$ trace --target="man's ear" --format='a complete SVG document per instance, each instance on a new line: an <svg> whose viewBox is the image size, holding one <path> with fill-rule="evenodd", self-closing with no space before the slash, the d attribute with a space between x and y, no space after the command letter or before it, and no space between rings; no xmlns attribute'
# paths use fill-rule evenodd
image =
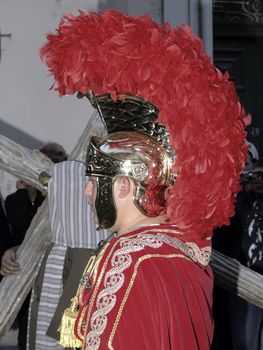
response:
<svg viewBox="0 0 263 350"><path fill-rule="evenodd" d="M130 180L128 177L122 176L118 178L117 179L115 182L116 190L117 194L121 200L122 199L125 198L130 192L131 188L131 185Z"/></svg>

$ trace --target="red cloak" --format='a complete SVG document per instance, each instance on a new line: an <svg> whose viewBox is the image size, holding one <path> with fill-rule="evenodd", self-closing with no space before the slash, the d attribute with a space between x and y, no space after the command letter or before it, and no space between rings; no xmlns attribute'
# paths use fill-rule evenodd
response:
<svg viewBox="0 0 263 350"><path fill-rule="evenodd" d="M192 235L180 234L172 225L159 225L142 228L112 239L106 246L93 274L91 287L89 277L85 276L86 282L80 302L81 307L75 325L75 332L77 337L84 341L84 349L117 349L132 350L136 349L163 350L172 349L181 350L210 349L213 332L213 323L211 310L213 281L211 268L208 264L211 250L209 240L193 241Z"/></svg>

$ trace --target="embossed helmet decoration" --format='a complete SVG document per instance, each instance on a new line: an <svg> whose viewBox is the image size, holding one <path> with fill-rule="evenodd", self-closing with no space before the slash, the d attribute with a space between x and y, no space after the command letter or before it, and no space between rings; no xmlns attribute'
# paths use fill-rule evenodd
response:
<svg viewBox="0 0 263 350"><path fill-rule="evenodd" d="M55 87L61 95L78 93L79 97L87 96L99 115L104 120L108 135L105 139L92 138L87 157L87 174L97 176L98 190L96 205L100 225L106 228L112 226L116 217L116 213L112 196L112 183L119 176L124 175L130 177L136 185L134 196L134 202L145 215L155 216L165 212L170 223L175 224L179 230L204 238L212 235L213 228L229 223L229 218L234 212L235 197L240 188L239 177L245 163L247 148L244 140L246 133L244 129L249 120L239 102L234 85L228 78L228 73L222 74L212 63L204 51L201 39L192 34L190 28L186 25L173 29L168 24L158 25L147 15L134 17L113 10L102 13L81 12L76 16L68 14L63 17L55 34L48 35L48 40L39 53L56 79Z"/></svg>
<svg viewBox="0 0 263 350"><path fill-rule="evenodd" d="M168 133L165 127L157 122L158 110L152 103L144 101L143 98L130 95L117 95L114 102L110 94L94 96L91 91L86 96L98 111L105 124L108 134L104 139L92 137L87 155L86 166L86 175L97 177L97 195L95 206L100 227L107 228L112 227L116 219L116 209L114 203L112 189L114 180L120 176L127 176L133 180L136 186L133 198L135 205L144 215L152 217L159 215L166 210L165 190L174 184L175 177L173 173L173 167L175 156L169 143ZM80 92L77 97L84 97Z"/></svg>

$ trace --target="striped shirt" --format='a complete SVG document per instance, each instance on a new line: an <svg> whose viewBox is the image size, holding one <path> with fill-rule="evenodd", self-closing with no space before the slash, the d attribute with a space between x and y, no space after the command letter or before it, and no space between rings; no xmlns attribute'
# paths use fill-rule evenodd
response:
<svg viewBox="0 0 263 350"><path fill-rule="evenodd" d="M63 349L57 341L47 336L46 332L52 319L61 295L63 291L62 278L64 263L67 247L76 248L96 248L99 242L109 236L108 231L96 231L96 227L93 218L92 210L88 204L85 195L85 187L86 183L85 174L85 165L78 161L66 161L54 165L52 177L49 182L49 187L48 191L51 223L51 241L55 244L47 258L44 275L38 312L35 348L39 350ZM34 292L31 298L34 298Z"/></svg>

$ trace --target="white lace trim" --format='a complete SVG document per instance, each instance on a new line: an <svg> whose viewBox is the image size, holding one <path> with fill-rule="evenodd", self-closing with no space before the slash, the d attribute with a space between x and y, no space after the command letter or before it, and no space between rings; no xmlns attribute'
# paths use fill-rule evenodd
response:
<svg viewBox="0 0 263 350"><path fill-rule="evenodd" d="M193 242L184 243L175 237L170 237L163 234L148 234L142 233L137 236L128 238L120 241L120 248L114 252L111 261L111 269L106 272L104 279L104 289L102 289L98 295L96 303L96 310L93 314L90 321L91 331L87 334L85 342L85 350L95 350L99 349L100 343L100 337L106 327L108 318L107 317L108 313L113 309L116 303L116 293L124 285L124 271L130 267L132 260L130 253L141 251L146 247L157 248L161 247L164 242L180 250L193 261L201 264L204 266L208 265L211 252L211 247L205 247L201 249Z"/></svg>

